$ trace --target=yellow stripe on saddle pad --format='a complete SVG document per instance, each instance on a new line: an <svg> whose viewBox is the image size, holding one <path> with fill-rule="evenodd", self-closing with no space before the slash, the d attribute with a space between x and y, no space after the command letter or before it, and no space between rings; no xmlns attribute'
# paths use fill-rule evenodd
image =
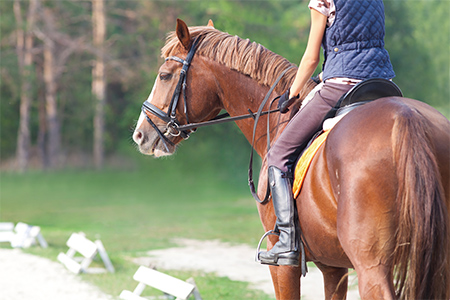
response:
<svg viewBox="0 0 450 300"><path fill-rule="evenodd" d="M299 195L304 179L309 168L310 164L316 153L320 147L325 141L327 137L330 130L323 133L315 139L311 145L307 148L299 160L296 166L294 175L293 192L295 199Z"/></svg>

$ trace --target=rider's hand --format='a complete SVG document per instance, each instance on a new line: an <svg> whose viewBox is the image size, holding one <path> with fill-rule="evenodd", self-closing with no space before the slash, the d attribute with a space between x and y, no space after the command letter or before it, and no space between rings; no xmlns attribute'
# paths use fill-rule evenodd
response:
<svg viewBox="0 0 450 300"><path fill-rule="evenodd" d="M278 102L278 107L281 113L283 113L283 114L289 111L288 107L294 103L298 98L299 100L299 95L297 95L291 98L289 98L290 94L290 89L288 89L280 98Z"/></svg>

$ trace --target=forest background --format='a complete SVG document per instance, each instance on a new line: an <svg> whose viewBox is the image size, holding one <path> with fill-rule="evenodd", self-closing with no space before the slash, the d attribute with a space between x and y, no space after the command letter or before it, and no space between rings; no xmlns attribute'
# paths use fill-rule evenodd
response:
<svg viewBox="0 0 450 300"><path fill-rule="evenodd" d="M1 67L0 106L0 168L14 170L75 168L95 166L101 168L114 163L141 160L130 138L143 101L147 98L162 60L159 54L167 33L175 29L176 18L183 19L189 26L204 25L212 18L217 29L254 41L298 64L305 47L309 30L309 18L308 1L278 0L157 1L143 0L118 1L112 0L68 1L20 0L0 0L0 63ZM397 76L394 81L399 85L406 97L422 100L437 108L448 118L450 114L450 0L385 0L386 30L386 44ZM242 166L248 158L249 145L234 125L219 125L214 127L200 129L202 141L196 140L197 146L185 147L178 151L186 151L191 158L201 160L207 152L221 158L210 162L226 161L222 166L230 169ZM100 84L100 90L94 86Z"/></svg>

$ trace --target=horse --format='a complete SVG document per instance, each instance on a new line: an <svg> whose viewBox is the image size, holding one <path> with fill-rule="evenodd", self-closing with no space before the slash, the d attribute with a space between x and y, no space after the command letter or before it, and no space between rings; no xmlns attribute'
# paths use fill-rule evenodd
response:
<svg viewBox="0 0 450 300"><path fill-rule="evenodd" d="M332 130L312 161L299 195L295 200L307 261L312 261L323 272L325 299L346 299L349 269L354 269L358 277L358 286L361 299L450 299L449 221L450 191L450 122L436 110L423 102L403 97L384 97L354 109L339 121ZM213 119L224 109L233 117L257 111L265 95L269 92L271 99L280 95L292 84L297 68L284 58L270 51L261 45L215 29L211 21L205 26L188 27L182 20L177 20L176 30L170 33L161 52L166 61L161 66L149 98L145 103L132 137L141 153L158 157L173 154L181 141L188 138L198 126ZM273 113L260 117L254 133L254 149L263 160L259 178L258 194L261 198L267 191L266 130L269 121L272 140L277 138L296 109L292 108L291 114ZM301 267L269 266L277 299L300 299ZM264 230L273 230L276 218L271 201L256 204ZM234 121L248 140L252 143L254 118ZM311 79L302 90L300 98L304 98L317 85ZM278 237L271 235L266 242L269 250L276 242ZM277 77L279 81L275 87L271 87ZM271 109L267 103L265 109Z"/></svg>

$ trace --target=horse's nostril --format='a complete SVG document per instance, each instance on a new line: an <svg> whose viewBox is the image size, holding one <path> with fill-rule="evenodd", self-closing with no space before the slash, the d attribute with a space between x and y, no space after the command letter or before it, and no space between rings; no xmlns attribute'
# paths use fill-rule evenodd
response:
<svg viewBox="0 0 450 300"><path fill-rule="evenodd" d="M134 140L136 144L140 145L142 143L143 139L143 134L140 130L136 130L133 135L133 140Z"/></svg>

